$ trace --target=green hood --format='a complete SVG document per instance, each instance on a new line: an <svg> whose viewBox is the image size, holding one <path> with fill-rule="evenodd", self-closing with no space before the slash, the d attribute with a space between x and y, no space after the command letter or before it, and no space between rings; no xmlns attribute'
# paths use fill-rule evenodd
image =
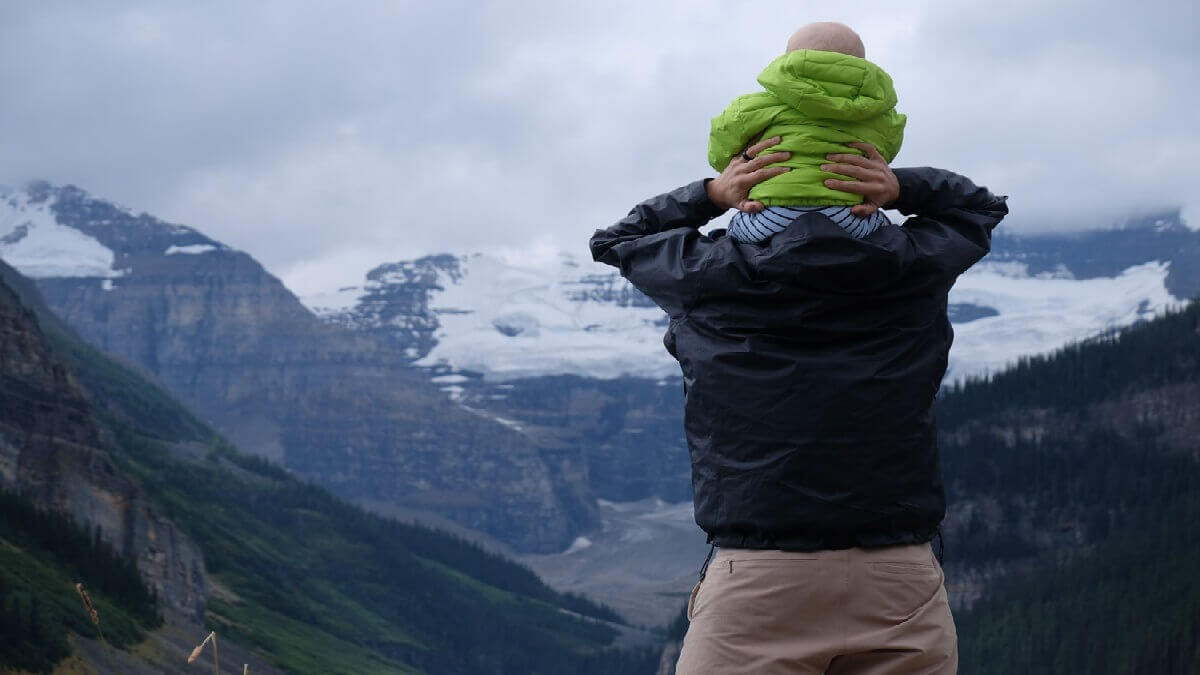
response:
<svg viewBox="0 0 1200 675"><path fill-rule="evenodd" d="M861 203L862 198L825 188L821 181L834 176L818 169L829 152L860 153L844 145L858 140L875 145L889 163L900 150L906 118L894 110L898 99L890 76L871 61L839 53L810 50L798 50L782 54L764 69L757 80L766 91L739 97L713 121L709 147L709 163L721 172L733 157L757 137L781 136L781 143L768 151L788 150L793 156L781 165L792 167L792 171L757 185L749 195L767 205L829 205Z"/></svg>

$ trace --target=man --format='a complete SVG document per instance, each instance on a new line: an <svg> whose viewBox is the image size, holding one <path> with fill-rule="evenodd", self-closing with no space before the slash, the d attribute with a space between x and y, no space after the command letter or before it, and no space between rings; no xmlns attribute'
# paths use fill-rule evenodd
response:
<svg viewBox="0 0 1200 675"><path fill-rule="evenodd" d="M763 153L781 140L770 137L734 157L718 178L696 182L637 205L625 219L591 237L594 260L612 265L667 312L670 322L663 342L682 367L685 396L685 427L691 455L696 521L719 549L688 601L690 625L677 667L678 675L745 673L913 674L957 672L957 641L940 567L929 544L944 517L945 506L931 406L946 367L952 332L946 313L948 293L957 276L989 252L991 231L1008 212L1004 200L956 173L929 168L891 170L873 145L851 144L856 150L832 155L823 170L852 180L826 179L827 187L865 197L852 211L861 217L885 206L915 217L856 238L820 212L804 212L765 242L742 243L718 231L707 237L697 229L731 208L757 213L764 205L748 198L752 186L784 172L788 152Z"/></svg>

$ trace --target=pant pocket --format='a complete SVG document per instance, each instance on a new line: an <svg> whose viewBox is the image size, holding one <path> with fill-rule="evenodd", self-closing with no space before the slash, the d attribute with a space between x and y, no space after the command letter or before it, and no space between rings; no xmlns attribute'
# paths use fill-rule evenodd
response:
<svg viewBox="0 0 1200 675"><path fill-rule="evenodd" d="M694 614L696 599L702 583L703 583L703 578L702 580L697 581L692 590L689 597L688 604L687 602L686 616L689 622L692 620Z"/></svg>
<svg viewBox="0 0 1200 675"><path fill-rule="evenodd" d="M934 600L943 587L944 577L937 565L896 561L870 563L867 567L868 574L865 580L867 588L863 591L872 595L879 615L895 621L906 621Z"/></svg>

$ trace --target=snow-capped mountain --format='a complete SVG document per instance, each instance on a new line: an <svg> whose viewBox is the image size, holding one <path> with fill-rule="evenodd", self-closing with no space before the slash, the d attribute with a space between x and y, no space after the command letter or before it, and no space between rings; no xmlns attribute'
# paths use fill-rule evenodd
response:
<svg viewBox="0 0 1200 675"><path fill-rule="evenodd" d="M189 227L164 223L146 214L135 214L130 210L92 197L74 186L56 187L44 182L34 182L23 190L0 186L0 257L29 278L41 279L56 278L95 279L106 290L111 290L120 278L130 274L134 260L145 255L194 255L230 249Z"/></svg>
<svg viewBox="0 0 1200 675"><path fill-rule="evenodd" d="M266 457L344 496L385 513L423 518L488 534L520 550L559 550L592 524L596 507L573 457L546 457L535 443L498 419L450 400L390 344L321 322L249 254L227 247L193 229L127 210L74 187L38 183L0 193L0 256L32 281L50 309L80 336L98 348L137 364L243 450Z"/></svg>
<svg viewBox="0 0 1200 675"><path fill-rule="evenodd" d="M634 374L649 377L669 377L678 373L674 362L663 352L662 337L666 319L662 311L621 277L587 259L564 252L553 261L531 264L513 263L491 255L441 255L382 265L368 272L366 284L301 300L330 322L385 334L402 341L408 354L421 366L440 366L482 374L493 380L566 374L605 378Z"/></svg>
<svg viewBox="0 0 1200 675"><path fill-rule="evenodd" d="M477 375L494 382L553 375L611 378L625 376L658 379L677 377L678 367L662 347L666 315L615 272L579 254L564 253L550 262L526 263L485 254L433 256L385 264L370 271L363 285L301 300L326 320L395 339L419 366L434 367L441 382L453 385L445 371ZM1022 356L1048 352L1071 342L1151 317L1200 292L1200 234L1182 226L1176 213L1170 221L1160 216L1122 228L1084 234L1031 237L997 237L993 254L960 278L950 296L950 316L957 332L947 377L958 378L998 370Z"/></svg>

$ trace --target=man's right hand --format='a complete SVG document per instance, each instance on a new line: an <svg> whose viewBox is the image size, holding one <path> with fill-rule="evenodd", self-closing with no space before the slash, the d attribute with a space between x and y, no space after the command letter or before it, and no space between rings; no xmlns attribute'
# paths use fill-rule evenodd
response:
<svg viewBox="0 0 1200 675"><path fill-rule="evenodd" d="M863 152L866 157L850 154L831 154L826 157L831 163L820 166L823 171L849 176L855 179L851 181L832 179L825 180L824 185L831 189L863 196L864 203L851 207L851 212L856 216L865 217L870 215L880 208L884 208L898 199L900 194L899 182L886 160L873 145L859 142L846 144Z"/></svg>
<svg viewBox="0 0 1200 675"><path fill-rule="evenodd" d="M767 148L778 144L782 140L778 136L756 142L734 158L719 176L707 182L705 187L710 201L722 211L732 208L752 213L761 211L765 206L760 202L748 199L749 192L753 186L768 179L790 171L789 167L773 166L769 165L787 160L792 154L788 152L777 152L766 155L758 154Z"/></svg>

